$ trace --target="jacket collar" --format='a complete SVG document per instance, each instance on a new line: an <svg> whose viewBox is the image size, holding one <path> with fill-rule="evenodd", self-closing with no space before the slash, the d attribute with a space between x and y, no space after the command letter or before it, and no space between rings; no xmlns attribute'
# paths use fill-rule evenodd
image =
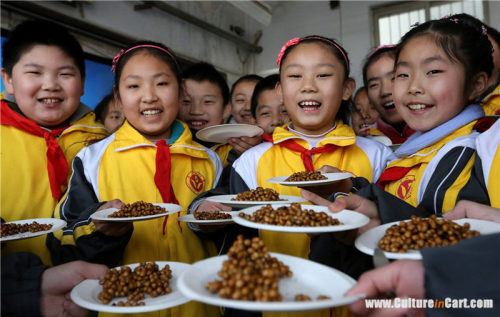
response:
<svg viewBox="0 0 500 317"><path fill-rule="evenodd" d="M317 147L322 146L328 144L332 144L343 147L351 145L356 142L356 137L354 132L352 128L344 123L343 124L341 120L337 120L335 128L326 134L318 144ZM282 127L276 127L273 133L273 140L275 145L286 140L290 139L294 139L303 140L307 145L307 142L302 136L298 135L293 132L289 130L290 122Z"/></svg>

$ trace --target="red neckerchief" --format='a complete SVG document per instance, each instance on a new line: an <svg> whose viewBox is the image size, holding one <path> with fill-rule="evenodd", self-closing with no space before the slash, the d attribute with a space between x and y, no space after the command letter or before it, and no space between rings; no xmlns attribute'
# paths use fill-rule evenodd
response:
<svg viewBox="0 0 500 317"><path fill-rule="evenodd" d="M165 203L172 203L179 204L172 187L170 175L171 169L171 160L169 146L167 145L165 140L161 140L156 143L157 147L156 158L156 170L154 178L155 183ZM165 234L165 230L168 218L168 214L164 219L163 226L163 234ZM179 222L178 223L179 227L182 233L182 228Z"/></svg>
<svg viewBox="0 0 500 317"><path fill-rule="evenodd" d="M46 155L47 157L47 168L52 195L54 199L59 200L62 194L61 186L66 185L66 179L68 172L68 164L63 152L56 139L68 126L50 131L42 129L38 124L31 120L22 116L10 108L5 100L1 100L1 109L0 124L14 127L20 130L39 137L43 137L46 141L47 149Z"/></svg>
<svg viewBox="0 0 500 317"><path fill-rule="evenodd" d="M384 190L386 183L393 181L398 180L404 177L412 168L413 167L402 167L394 166L396 167L392 167L385 169L381 176L379 178L377 182L377 186Z"/></svg>
<svg viewBox="0 0 500 317"><path fill-rule="evenodd" d="M264 140L271 142L276 145L284 147L289 149L293 151L300 152L301 154L301 158L306 169L306 171L315 171L312 160L312 155L319 153L332 152L336 150L338 146L331 144L326 144L325 146L313 148L310 150L308 150L299 144L294 141L293 139L289 139L278 143L274 143L271 135L266 134L262 136Z"/></svg>
<svg viewBox="0 0 500 317"><path fill-rule="evenodd" d="M376 125L377 129L383 133L386 136L390 138L393 144L400 144L405 142L409 136L410 136L417 131L410 128L409 126L405 125L401 133L398 131L391 125L379 118Z"/></svg>
<svg viewBox="0 0 500 317"><path fill-rule="evenodd" d="M473 129L481 133L486 131L487 130L495 123L498 118L497 118L490 116L485 116L487 117L483 117L477 120L477 122L474 126Z"/></svg>

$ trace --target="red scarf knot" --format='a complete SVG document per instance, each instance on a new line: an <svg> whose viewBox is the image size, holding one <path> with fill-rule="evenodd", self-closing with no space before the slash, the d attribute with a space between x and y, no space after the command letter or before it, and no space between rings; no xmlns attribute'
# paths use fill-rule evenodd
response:
<svg viewBox="0 0 500 317"><path fill-rule="evenodd" d="M384 189L386 184L393 181L401 179L413 168L411 167L402 167L394 166L396 167L392 167L385 169L381 176L379 178L376 184L382 189Z"/></svg>
<svg viewBox="0 0 500 317"><path fill-rule="evenodd" d="M300 152L303 163L307 171L315 171L312 160L312 155L319 153L332 152L336 150L338 146L331 144L326 144L325 146L317 147L313 148L309 150L297 143L292 139L290 139L276 144L283 147L284 147L296 152Z"/></svg>

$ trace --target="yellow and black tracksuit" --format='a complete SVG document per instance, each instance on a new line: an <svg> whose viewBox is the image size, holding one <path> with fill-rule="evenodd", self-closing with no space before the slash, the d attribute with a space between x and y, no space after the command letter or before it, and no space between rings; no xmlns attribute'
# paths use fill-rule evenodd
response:
<svg viewBox="0 0 500 317"><path fill-rule="evenodd" d="M54 257L61 261L73 260L79 258L114 265L122 258L123 265L143 261L175 261L191 263L217 254L212 242L203 241L183 223L177 221L177 214L168 215L165 231L163 231L164 218L135 222L133 232L119 238L111 238L98 232L89 217L100 206L100 202L119 199L125 203L131 203L141 200L153 203L165 202L154 182L157 146L148 140L126 121L124 125L111 136L82 150L76 157L73 163L74 172L71 178L66 196L59 203L55 211L55 216L67 221L68 225L62 234L51 235L50 244ZM214 152L193 141L189 130L185 124L176 120L172 125L172 132L169 144L171 160L171 177L172 187L179 204L185 208L200 193L214 187L219 179L222 168L220 160ZM219 316L219 310L214 307L195 302L190 303L159 312L151 313L146 316Z"/></svg>

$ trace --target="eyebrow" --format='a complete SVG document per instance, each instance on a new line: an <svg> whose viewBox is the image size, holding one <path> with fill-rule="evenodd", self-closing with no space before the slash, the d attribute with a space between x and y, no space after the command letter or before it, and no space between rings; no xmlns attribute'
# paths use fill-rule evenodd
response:
<svg viewBox="0 0 500 317"><path fill-rule="evenodd" d="M77 68L76 66L72 65L65 65L57 68L58 70L65 69L69 69L76 70ZM42 68L45 66L35 63L26 63L28 64L24 64L23 67L37 67Z"/></svg>
<svg viewBox="0 0 500 317"><path fill-rule="evenodd" d="M163 76L170 77L172 76L167 73L162 72L160 73L155 74L151 77L156 78L158 78ZM138 79L143 77L138 75L132 74L127 76L126 75L125 79L129 78L134 79Z"/></svg>
<svg viewBox="0 0 500 317"><path fill-rule="evenodd" d="M436 61L444 61L444 59L439 55L435 55L424 59L421 63L422 65L426 65ZM396 63L396 67L403 66L409 67L409 62L403 61Z"/></svg>
<svg viewBox="0 0 500 317"><path fill-rule="evenodd" d="M329 63L320 63L322 64L317 64L313 66L315 67L327 67L336 68L335 66ZM285 67L285 70L292 67L304 67L304 65L300 64L290 64Z"/></svg>

